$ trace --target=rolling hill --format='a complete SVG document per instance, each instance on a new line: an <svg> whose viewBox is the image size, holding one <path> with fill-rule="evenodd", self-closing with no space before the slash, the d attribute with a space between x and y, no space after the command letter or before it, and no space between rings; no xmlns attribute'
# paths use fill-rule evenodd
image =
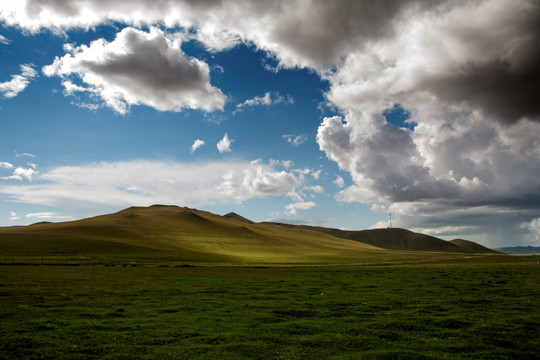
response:
<svg viewBox="0 0 540 360"><path fill-rule="evenodd" d="M331 228L315 227L303 225L292 225L277 223L275 224L286 228L297 227L323 232L336 237L360 242L381 248L391 250L406 250L423 251L446 252L477 253L497 253L497 251L492 250L474 242L462 239L458 239L447 241L428 235L420 233L416 233L405 229L397 228L385 228L355 231L335 229Z"/></svg>
<svg viewBox="0 0 540 360"><path fill-rule="evenodd" d="M222 216L199 210L183 207L156 205L149 207L133 207L111 214L74 221L55 223L41 223L32 225L0 228L0 257L48 257L81 258L97 262L113 259L118 262L141 261L169 261L177 263L202 264L328 264L403 261L408 261L469 253L488 253L492 251L477 244L454 243L400 229L384 229L357 231L346 231L316 227L288 225L268 222L255 223L237 214L232 213Z"/></svg>

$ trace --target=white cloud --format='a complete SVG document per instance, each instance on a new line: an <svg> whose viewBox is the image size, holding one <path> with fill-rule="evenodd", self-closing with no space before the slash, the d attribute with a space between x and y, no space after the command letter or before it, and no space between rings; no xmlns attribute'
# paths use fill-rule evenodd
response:
<svg viewBox="0 0 540 360"><path fill-rule="evenodd" d="M204 140L196 139L192 145L191 148L191 152L192 154L199 148L205 144Z"/></svg>
<svg viewBox="0 0 540 360"><path fill-rule="evenodd" d="M304 202L306 201L299 201L285 206L289 215L296 215L298 210L308 210L316 206L316 203L312 201Z"/></svg>
<svg viewBox="0 0 540 360"><path fill-rule="evenodd" d="M259 160L251 161L249 166L240 171L236 170L230 170L223 177L224 181L219 188L225 194L230 194L235 200L240 201L256 196L263 197L270 195L277 196L287 195L291 188L301 183L303 181L294 175L293 171L289 172L283 170L278 172L272 167L264 164Z"/></svg>
<svg viewBox="0 0 540 360"><path fill-rule="evenodd" d="M273 102L270 92L266 92L264 96L260 97L261 96L257 96L251 99L249 99L240 104L235 105L237 108L241 108L245 106L252 106L271 105Z"/></svg>
<svg viewBox="0 0 540 360"><path fill-rule="evenodd" d="M369 227L369 229L373 229L388 228L389 226L389 221L379 221ZM393 223L393 227L398 227L400 226L395 226L397 225Z"/></svg>
<svg viewBox="0 0 540 360"><path fill-rule="evenodd" d="M251 99L246 100L242 103L236 105L236 110L232 113L235 114L241 111L246 107L265 106L269 106L275 104L289 103L290 104L294 103L294 99L289 95L285 98L277 93L272 95L271 92L267 92L262 96L257 96Z"/></svg>
<svg viewBox="0 0 540 360"><path fill-rule="evenodd" d="M296 215L298 210L308 210L316 206L316 203L312 201L305 201L305 195L304 191L297 191L296 188L292 188L287 194L287 195L293 202L285 206L286 212L288 216ZM322 194L324 191L322 187L318 185L313 186L304 186L302 190L308 191L314 193ZM304 177L300 176L300 178L302 182ZM311 197L314 197L314 194L311 194Z"/></svg>
<svg viewBox="0 0 540 360"><path fill-rule="evenodd" d="M94 93L93 89L85 88L85 87L74 84L72 81L68 80L64 80L63 79L62 84L64 87L64 93L67 95L71 95L78 92L87 92Z"/></svg>
<svg viewBox="0 0 540 360"><path fill-rule="evenodd" d="M38 32L43 28L47 28L61 34L65 29L74 28L88 29L111 20L121 23L136 25L162 23L167 26L183 24L188 28L194 25L194 12L203 11L209 7L204 4L191 4L187 2L166 0L158 3L144 0L120 0L113 3L101 1L62 1L46 2L38 0L22 0L16 1L3 2L0 8L0 19L4 20L7 25L19 26L31 32Z"/></svg>
<svg viewBox="0 0 540 360"><path fill-rule="evenodd" d="M17 215L14 211L10 211L10 215L9 219L10 221L19 220L20 218L21 217Z"/></svg>
<svg viewBox="0 0 540 360"><path fill-rule="evenodd" d="M336 178L333 182L335 185L341 188L344 187L344 180L341 176L337 175L336 174Z"/></svg>
<svg viewBox="0 0 540 360"><path fill-rule="evenodd" d="M291 160L278 160L270 159L269 162L272 166L281 166L286 169L287 169L293 166L294 164L295 163Z"/></svg>
<svg viewBox="0 0 540 360"><path fill-rule="evenodd" d="M295 188L294 188L288 192L287 195L290 199L296 202L302 202L303 200L303 194L297 192Z"/></svg>
<svg viewBox="0 0 540 360"><path fill-rule="evenodd" d="M303 176L305 175L309 175L310 174L312 170L308 168L297 168L299 169L295 169L294 171L299 174Z"/></svg>
<svg viewBox="0 0 540 360"><path fill-rule="evenodd" d="M209 67L203 61L184 55L180 49L181 42L178 38L170 38L160 30L154 27L147 32L128 27L119 32L111 43L101 38L88 45L75 46L69 45L64 47L68 54L56 58L52 64L44 67L43 71L46 76L59 76L63 78L63 84L67 95L82 91L97 95L110 107L120 114L127 114L131 105L146 105L161 111L180 111L185 108L209 111L222 109L226 99L222 92L210 84ZM84 85L74 84L79 79Z"/></svg>
<svg viewBox="0 0 540 360"><path fill-rule="evenodd" d="M197 32L196 38L203 43L211 51L223 51L231 48L237 45L241 40L239 35L226 29L217 29L212 23L208 23L200 27Z"/></svg>
<svg viewBox="0 0 540 360"><path fill-rule="evenodd" d="M233 141L234 143L234 139L229 139L227 132L222 139L217 143L217 148L220 153L229 152L231 152L231 145Z"/></svg>
<svg viewBox="0 0 540 360"><path fill-rule="evenodd" d="M26 153L26 152L24 153L18 153L14 156L19 157L27 157L36 158L36 155L31 153Z"/></svg>
<svg viewBox="0 0 540 360"><path fill-rule="evenodd" d="M95 163L78 166L61 166L38 175L33 183L1 186L0 192L13 201L40 205L53 206L69 210L92 208L97 206L124 207L135 205L145 206L160 203L194 206L218 204L232 202L240 202L254 197L285 196L293 187L303 184L293 172L279 171L272 166L259 161L245 162L233 161L217 163L193 164L189 163L148 161L138 160L129 162Z"/></svg>
<svg viewBox="0 0 540 360"><path fill-rule="evenodd" d="M63 216L58 214L54 212L41 212L37 213L28 213L25 218L36 219L41 219L45 220L46 219L54 219L58 220L65 219L69 219L72 217L70 216Z"/></svg>
<svg viewBox="0 0 540 360"><path fill-rule="evenodd" d="M308 138L307 135L303 134L297 135L286 134L281 137L286 140L286 141L294 146L298 146L302 144L307 141Z"/></svg>
<svg viewBox="0 0 540 360"><path fill-rule="evenodd" d="M28 179L26 180L32 181L33 177L37 172L34 167L26 168L19 167L15 168L12 175L10 176L4 177L0 177L0 179L9 180L16 180L21 181L24 179Z"/></svg>
<svg viewBox="0 0 540 360"><path fill-rule="evenodd" d="M11 169L15 167L10 163L6 162L0 162L0 168L2 168Z"/></svg>
<svg viewBox="0 0 540 360"><path fill-rule="evenodd" d="M95 111L102 107L100 104L94 103L87 103L78 99L76 100L71 102L71 104L76 106L82 109L90 110L91 111Z"/></svg>
<svg viewBox="0 0 540 360"><path fill-rule="evenodd" d="M322 194L324 191L324 189L319 185L316 185L312 186L307 186L304 188L305 190L313 192L318 194Z"/></svg>
<svg viewBox="0 0 540 360"><path fill-rule="evenodd" d="M535 218L530 221L531 222L522 223L520 226L521 229L525 229L528 233L526 236L526 238L530 243L534 243L538 245L540 245L540 216L539 218Z"/></svg>
<svg viewBox="0 0 540 360"><path fill-rule="evenodd" d="M6 45L8 45L10 43L9 39L8 39L5 37L1 35L0 36L0 43Z"/></svg>
<svg viewBox="0 0 540 360"><path fill-rule="evenodd" d="M0 93L2 93L5 98L12 98L16 96L25 89L33 78L37 76L37 71L33 68L34 64L24 64L20 65L21 73L20 75L12 75L10 81L6 82L0 83Z"/></svg>

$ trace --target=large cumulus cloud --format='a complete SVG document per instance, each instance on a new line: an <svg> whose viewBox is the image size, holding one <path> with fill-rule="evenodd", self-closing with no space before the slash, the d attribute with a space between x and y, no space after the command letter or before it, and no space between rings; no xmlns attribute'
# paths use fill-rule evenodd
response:
<svg viewBox="0 0 540 360"><path fill-rule="evenodd" d="M343 201L357 201L372 204L374 208L399 213L404 224L433 232L443 229L449 234L491 233L491 244L517 236L520 221L528 221L539 214L540 166L540 109L537 97L539 90L539 4L531 2L482 1L473 3L451 2L438 8L414 14L400 25L402 31L391 37L370 43L365 49L351 53L332 76L328 99L342 111L342 116L325 118L318 131L318 143L327 156L352 175L355 185L339 193L338 198ZM385 116L397 103L410 113L409 126L396 126Z"/></svg>
<svg viewBox="0 0 540 360"><path fill-rule="evenodd" d="M509 2L496 0L477 2L449 2L429 11L411 13L409 19L401 19L398 32L392 37L365 44L361 50L351 52L331 79L333 86L328 95L331 101L342 108L366 110L366 104L379 111L390 103L400 102L410 108L422 107L423 113L431 117L444 115L447 119L454 112L479 112L487 118L504 122L516 122L523 118L538 120L540 113L540 106L535 95L539 91L540 45L540 4L528 1ZM426 112L439 110L439 114Z"/></svg>
<svg viewBox="0 0 540 360"><path fill-rule="evenodd" d="M97 95L109 106L119 113L126 113L131 105L141 104L153 107L161 111L178 111L183 108L202 109L209 111L223 108L225 97L220 90L210 85L209 66L200 60L184 55L181 51L179 42L167 38L162 31L154 28L147 32L128 27L117 34L115 40L111 42L101 39L93 41L89 46L83 45L76 47L69 45L65 47L68 53L62 57L57 57L52 64L44 67L43 72L48 76L62 76L67 93L72 93L78 91L89 92ZM82 79L83 86L75 85L74 82Z"/></svg>

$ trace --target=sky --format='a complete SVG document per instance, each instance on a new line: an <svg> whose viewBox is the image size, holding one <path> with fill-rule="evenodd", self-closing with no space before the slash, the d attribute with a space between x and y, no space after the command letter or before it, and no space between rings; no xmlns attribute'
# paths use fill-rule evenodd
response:
<svg viewBox="0 0 540 360"><path fill-rule="evenodd" d="M492 247L540 244L540 3L533 0L422 1L210 0L54 0L0 0L0 226L24 225L42 221L65 221L114 212L132 206L175 204L223 214L233 211L254 221L277 221L357 230L387 226L392 213L392 225L448 239L465 238Z"/></svg>

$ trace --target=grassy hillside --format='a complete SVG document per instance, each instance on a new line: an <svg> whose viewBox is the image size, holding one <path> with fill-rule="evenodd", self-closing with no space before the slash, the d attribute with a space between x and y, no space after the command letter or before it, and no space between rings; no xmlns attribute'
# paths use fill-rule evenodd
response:
<svg viewBox="0 0 540 360"><path fill-rule="evenodd" d="M489 249L481 245L471 241L462 239L455 239L450 241L450 243L457 245L463 252L472 252L483 253L481 252L490 253L488 252L495 253L501 253L497 251Z"/></svg>
<svg viewBox="0 0 540 360"><path fill-rule="evenodd" d="M239 264L243 263L302 264L353 263L416 260L442 257L439 246L430 246L435 240L420 234L415 235L424 243L424 254L418 255L419 246L384 248L377 247L377 239L390 239L398 229L350 233L370 235L364 238L374 240L359 242L355 236L345 237L346 233L331 229L313 228L302 226L287 226L271 223L254 223L236 214L218 215L203 211L183 207L169 206L153 206L149 207L132 207L116 213L81 220L58 223L44 223L27 226L0 228L0 256L11 257L54 256L83 257L93 259L113 258L118 261L139 260L161 260L188 263ZM457 252L459 246L451 245ZM443 240L435 239L446 244Z"/></svg>

